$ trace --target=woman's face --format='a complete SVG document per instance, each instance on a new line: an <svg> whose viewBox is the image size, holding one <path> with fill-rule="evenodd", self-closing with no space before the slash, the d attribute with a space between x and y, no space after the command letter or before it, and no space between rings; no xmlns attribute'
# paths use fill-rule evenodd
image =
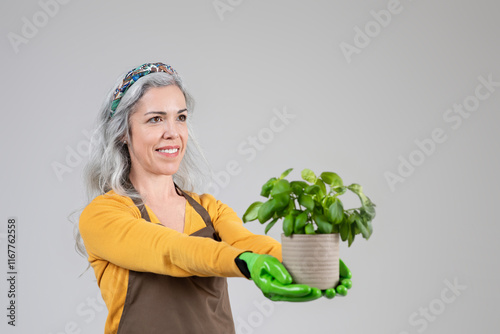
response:
<svg viewBox="0 0 500 334"><path fill-rule="evenodd" d="M172 175L176 173L185 152L188 138L187 119L188 115L185 98L181 90L175 85L149 88L136 104L134 112L130 117L131 138L128 146L131 159L131 174L135 177L149 177L159 175Z"/></svg>

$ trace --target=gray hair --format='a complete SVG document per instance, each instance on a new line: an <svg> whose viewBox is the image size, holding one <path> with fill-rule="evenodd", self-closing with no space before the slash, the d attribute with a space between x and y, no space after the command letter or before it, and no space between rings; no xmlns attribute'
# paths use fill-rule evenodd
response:
<svg viewBox="0 0 500 334"><path fill-rule="evenodd" d="M140 194L130 185L129 174L131 165L129 153L126 145L122 141L123 137L130 138L130 127L129 122L130 116L134 113L135 105L149 88L176 85L183 92L189 114L187 125L189 135L185 153L178 170L173 176L174 182L182 189L189 191L196 191L202 189L210 181L211 169L193 133L191 120L194 104L194 100L188 92L180 76L157 71L144 76L131 85L122 98L113 116L110 117L113 92L122 83L125 73L118 79L113 89L108 93L98 116L96 129L92 136L90 144L89 160L84 170L84 179L87 190L88 203L97 196L104 194L111 190L120 195L129 197L143 203ZM77 251L84 256L87 256L78 228L78 224L75 224L74 231Z"/></svg>

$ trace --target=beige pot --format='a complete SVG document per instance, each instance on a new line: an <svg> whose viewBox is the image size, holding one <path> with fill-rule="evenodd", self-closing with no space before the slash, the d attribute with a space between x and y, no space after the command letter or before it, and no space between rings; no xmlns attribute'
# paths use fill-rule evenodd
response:
<svg viewBox="0 0 500 334"><path fill-rule="evenodd" d="M333 234L317 234L313 235L293 234L288 238L283 234L281 235L283 263L292 276L294 283L305 284L322 289L326 289L334 287L339 283L339 233Z"/></svg>

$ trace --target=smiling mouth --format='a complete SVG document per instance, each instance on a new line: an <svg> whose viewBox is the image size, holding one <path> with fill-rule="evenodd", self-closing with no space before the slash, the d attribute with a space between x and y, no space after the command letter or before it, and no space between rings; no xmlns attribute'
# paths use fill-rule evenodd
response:
<svg viewBox="0 0 500 334"><path fill-rule="evenodd" d="M172 154L173 153L175 153L179 151L179 149L178 148L175 148L171 149L160 149L156 150L159 152Z"/></svg>

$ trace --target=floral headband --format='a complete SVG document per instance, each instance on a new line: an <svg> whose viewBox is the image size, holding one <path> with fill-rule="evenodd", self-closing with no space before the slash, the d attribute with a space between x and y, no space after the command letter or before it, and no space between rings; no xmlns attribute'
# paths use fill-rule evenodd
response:
<svg viewBox="0 0 500 334"><path fill-rule="evenodd" d="M112 112L110 113L110 117L113 116L121 99L124 95L130 86L134 83L140 78L151 73L160 72L164 72L173 75L177 75L177 72L169 65L159 62L157 63L146 63L128 72L120 86L115 90L113 97L113 101L111 107Z"/></svg>

